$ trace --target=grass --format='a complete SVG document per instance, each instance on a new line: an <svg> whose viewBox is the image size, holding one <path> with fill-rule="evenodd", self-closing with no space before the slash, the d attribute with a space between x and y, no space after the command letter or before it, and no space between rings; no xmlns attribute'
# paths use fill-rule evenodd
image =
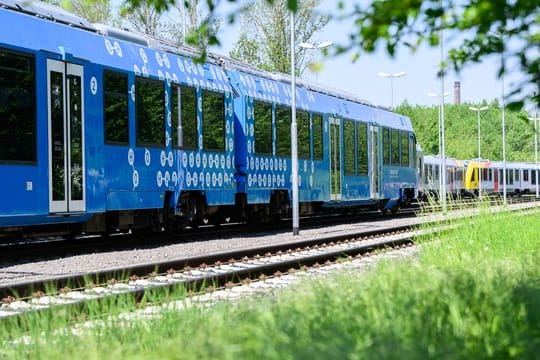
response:
<svg viewBox="0 0 540 360"><path fill-rule="evenodd" d="M372 271L361 273L344 273L279 292L275 296L246 300L239 303L222 303L210 308L192 308L185 311L165 311L157 318L141 321L126 322L116 317L102 319L107 325L94 327L77 336L58 334L58 329L69 329L74 319L80 320L77 314L57 314L47 317L34 317L24 326L0 321L0 358L26 358L48 359L84 357L88 360L107 358L155 359L348 359L491 358L536 358L540 351L540 225L537 214L520 217L509 214L491 214L486 211L479 218L462 220L466 224L443 234L441 241L425 238L419 258L402 261L383 261ZM126 300L105 310L115 313L139 306ZM162 301L177 294L158 294L149 295L148 302ZM32 336L31 344L14 343L23 333ZM104 309L93 309L90 316L98 318Z"/></svg>

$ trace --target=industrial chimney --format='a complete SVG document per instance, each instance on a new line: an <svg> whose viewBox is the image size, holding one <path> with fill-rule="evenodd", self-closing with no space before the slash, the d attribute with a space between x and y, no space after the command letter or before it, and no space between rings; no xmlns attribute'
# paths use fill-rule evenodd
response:
<svg viewBox="0 0 540 360"><path fill-rule="evenodd" d="M455 81L454 84L454 104L458 105L461 103L460 98L460 83L459 81Z"/></svg>

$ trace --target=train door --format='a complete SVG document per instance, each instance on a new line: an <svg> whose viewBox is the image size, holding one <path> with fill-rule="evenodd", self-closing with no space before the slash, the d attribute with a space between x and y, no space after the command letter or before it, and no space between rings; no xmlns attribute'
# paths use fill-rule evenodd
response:
<svg viewBox="0 0 540 360"><path fill-rule="evenodd" d="M84 140L83 77L83 66L47 59L47 90L48 124L49 201L49 213L85 212L86 208L85 183Z"/></svg>
<svg viewBox="0 0 540 360"><path fill-rule="evenodd" d="M341 200L341 181L342 183L341 174L341 123L339 118L329 117L330 130L329 134L330 136L330 140L329 144L330 152L330 176L331 200L336 201Z"/></svg>
<svg viewBox="0 0 540 360"><path fill-rule="evenodd" d="M379 149L378 142L378 133L379 127L371 125L370 128L370 142L371 146L370 157L370 180L371 198L375 199L379 197L379 174L378 167L379 163L378 158Z"/></svg>

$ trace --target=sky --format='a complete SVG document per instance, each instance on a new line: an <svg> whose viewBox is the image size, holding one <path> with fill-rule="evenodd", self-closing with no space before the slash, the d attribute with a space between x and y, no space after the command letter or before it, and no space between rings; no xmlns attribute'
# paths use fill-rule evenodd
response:
<svg viewBox="0 0 540 360"><path fill-rule="evenodd" d="M430 48L426 46L413 54L407 49L401 49L394 59L380 49L372 54L363 54L355 63L351 61L352 53L334 57L318 57L322 64L322 70L316 74L307 69L302 78L355 94L375 105L390 107L392 96L391 79L378 76L380 72L390 73L405 72L405 76L393 79L393 103L395 107L405 101L411 104L432 105L440 102L439 98L427 96L429 92L441 94L441 80L436 76L441 58L440 47ZM502 92L502 81L496 76L501 60L499 56L494 55L478 64L468 66L458 74L452 71L445 77L445 92L451 93L445 98L446 102L454 102L454 82L459 81L461 85L461 102L478 103L485 99L490 102L496 98L500 99ZM327 41L343 44L347 43L348 35L355 27L351 22L334 20L330 22L315 38L316 43ZM222 43L222 47L211 49L215 52L227 55L239 34L238 20L233 26L223 23L218 36ZM504 79L506 89L510 88L512 83L520 78L519 70L510 68ZM334 0L323 0L320 9L336 13L338 3ZM452 43L445 43L444 56ZM351 6L356 0L348 0L346 5Z"/></svg>

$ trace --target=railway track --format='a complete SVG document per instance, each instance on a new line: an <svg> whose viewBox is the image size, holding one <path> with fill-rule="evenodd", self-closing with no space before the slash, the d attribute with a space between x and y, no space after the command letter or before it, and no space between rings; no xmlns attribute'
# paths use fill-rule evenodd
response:
<svg viewBox="0 0 540 360"><path fill-rule="evenodd" d="M147 290L158 288L172 288L180 286L196 292L209 286L216 288L238 284L247 281L255 281L262 277L266 278L288 273L292 269L296 270L321 264L329 264L344 258L350 258L371 253L376 250L411 245L418 233L409 226L401 226L382 232L378 230L352 235L343 235L231 252L178 260L82 275L59 278L50 281L25 283L0 289L2 304L0 308L0 318L21 315L30 312L50 310L58 306L76 306L85 301L98 301L112 296L129 295L140 299ZM48 292L44 289L57 289Z"/></svg>
<svg viewBox="0 0 540 360"><path fill-rule="evenodd" d="M413 230L418 225L404 225L387 229L366 231L307 239L292 242L207 255L133 266L72 276L65 276L43 281L22 283L0 287L0 318L18 316L37 311L51 311L60 306L77 306L88 301L100 301L111 296L127 295L139 298L148 290L158 288L175 288L180 286L195 291L208 287L218 288L255 280L261 277L279 276L306 266L315 266L332 263L343 259L371 253L376 250L411 245L421 230ZM440 225L445 223L440 219L430 220ZM444 228L436 227L429 231L444 231Z"/></svg>

